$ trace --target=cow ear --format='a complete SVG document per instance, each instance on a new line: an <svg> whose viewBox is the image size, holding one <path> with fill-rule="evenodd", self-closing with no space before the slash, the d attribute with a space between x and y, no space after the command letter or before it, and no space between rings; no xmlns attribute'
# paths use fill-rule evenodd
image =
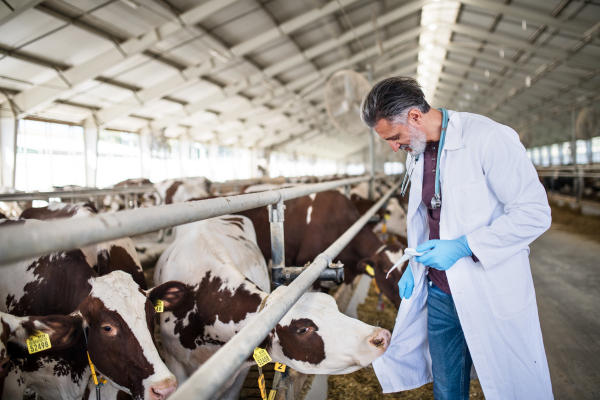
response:
<svg viewBox="0 0 600 400"><path fill-rule="evenodd" d="M169 281L147 291L147 296L153 304L156 304L156 300L162 300L164 307L164 311L173 311L183 303L188 292L188 287L184 283L177 281Z"/></svg>
<svg viewBox="0 0 600 400"><path fill-rule="evenodd" d="M83 331L83 320L81 316L68 315L66 316L56 315L51 316L29 317L24 318L19 331L16 336L20 342L24 344L29 337L39 332L48 333L52 348L64 348L73 345Z"/></svg>
<svg viewBox="0 0 600 400"><path fill-rule="evenodd" d="M357 272L360 274L367 274L371 276L374 276L374 272L376 268L376 261L372 259L364 259L360 261L359 262L357 266Z"/></svg>

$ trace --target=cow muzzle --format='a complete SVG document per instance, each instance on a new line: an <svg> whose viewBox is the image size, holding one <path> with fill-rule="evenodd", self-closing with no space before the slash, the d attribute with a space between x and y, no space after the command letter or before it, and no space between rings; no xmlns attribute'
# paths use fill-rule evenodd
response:
<svg viewBox="0 0 600 400"><path fill-rule="evenodd" d="M160 384L152 385L149 391L149 398L152 400L163 400L170 396L173 392L174 393L177 387L177 382L172 380L167 381Z"/></svg>
<svg viewBox="0 0 600 400"><path fill-rule="evenodd" d="M369 340L369 344L379 349L381 349L382 353L386 350L390 342L391 335L389 331L385 329L379 329Z"/></svg>

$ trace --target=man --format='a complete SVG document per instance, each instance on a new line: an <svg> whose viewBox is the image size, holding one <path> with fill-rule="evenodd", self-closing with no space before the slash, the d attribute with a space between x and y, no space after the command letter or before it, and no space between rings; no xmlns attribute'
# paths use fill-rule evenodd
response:
<svg viewBox="0 0 600 400"><path fill-rule="evenodd" d="M473 364L487 400L528 399L553 399L552 389L539 321L534 289L528 258L529 244L550 227L551 218L546 194L516 132L483 116L448 111L445 134L441 142L445 113L430 108L417 81L411 78L397 77L384 80L374 86L362 103L362 120L395 150L406 150L411 157L407 165L416 160L412 174L408 210L408 245L426 254L414 258L399 282L402 300L390 345L385 354L373 363L384 393L413 389L433 380L435 400L468 399L471 369Z"/></svg>

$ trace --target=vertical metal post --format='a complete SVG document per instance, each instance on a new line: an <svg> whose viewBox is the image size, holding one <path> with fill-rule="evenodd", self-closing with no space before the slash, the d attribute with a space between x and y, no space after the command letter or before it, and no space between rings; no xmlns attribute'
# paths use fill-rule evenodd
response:
<svg viewBox="0 0 600 400"><path fill-rule="evenodd" d="M349 200L351 197L351 192L350 185L345 185L344 188L344 194Z"/></svg>
<svg viewBox="0 0 600 400"><path fill-rule="evenodd" d="M573 107L571 114L572 129L571 146L571 156L573 164L573 170L574 174L573 183L573 193L577 198L577 203L579 203L581 199L579 195L581 191L579 187L582 181L578 178L577 151L576 136L576 123L575 110Z"/></svg>
<svg viewBox="0 0 600 400"><path fill-rule="evenodd" d="M374 184L375 168L374 149L375 145L374 140L374 130L371 129L369 132L369 154L370 174L371 178L369 182L369 200L374 200ZM370 85L373 86L372 65L368 63L367 67L368 75L368 80Z"/></svg>
<svg viewBox="0 0 600 400"><path fill-rule="evenodd" d="M285 252L284 229L284 215L285 205L283 204L283 200L279 200L279 202L268 206L269 220L270 224L272 259L272 269L285 267Z"/></svg>

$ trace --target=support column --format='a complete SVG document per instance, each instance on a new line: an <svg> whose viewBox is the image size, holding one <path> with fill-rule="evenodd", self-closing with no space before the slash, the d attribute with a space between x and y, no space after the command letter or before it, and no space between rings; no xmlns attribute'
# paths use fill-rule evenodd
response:
<svg viewBox="0 0 600 400"><path fill-rule="evenodd" d="M253 147L250 149L251 153L251 174L250 179L254 179L262 177L262 175L259 170L259 153L260 149L257 147Z"/></svg>
<svg viewBox="0 0 600 400"><path fill-rule="evenodd" d="M85 120L83 124L84 132L84 145L85 165L86 187L96 187L98 156L98 149L99 127L94 117L90 117Z"/></svg>
<svg viewBox="0 0 600 400"><path fill-rule="evenodd" d="M181 168L181 177L189 177L191 174L191 150L192 142L188 134L180 136L179 141L179 145Z"/></svg>
<svg viewBox="0 0 600 400"><path fill-rule="evenodd" d="M6 103L4 104L0 104L0 132L1 166L1 185L5 187L15 187L16 160L17 138L18 126L19 122L15 115L10 109L10 105Z"/></svg>
<svg viewBox="0 0 600 400"><path fill-rule="evenodd" d="M141 129L139 133L140 135L141 166L142 177L149 179L151 171L151 161L152 139L152 133L151 128L147 127Z"/></svg>

